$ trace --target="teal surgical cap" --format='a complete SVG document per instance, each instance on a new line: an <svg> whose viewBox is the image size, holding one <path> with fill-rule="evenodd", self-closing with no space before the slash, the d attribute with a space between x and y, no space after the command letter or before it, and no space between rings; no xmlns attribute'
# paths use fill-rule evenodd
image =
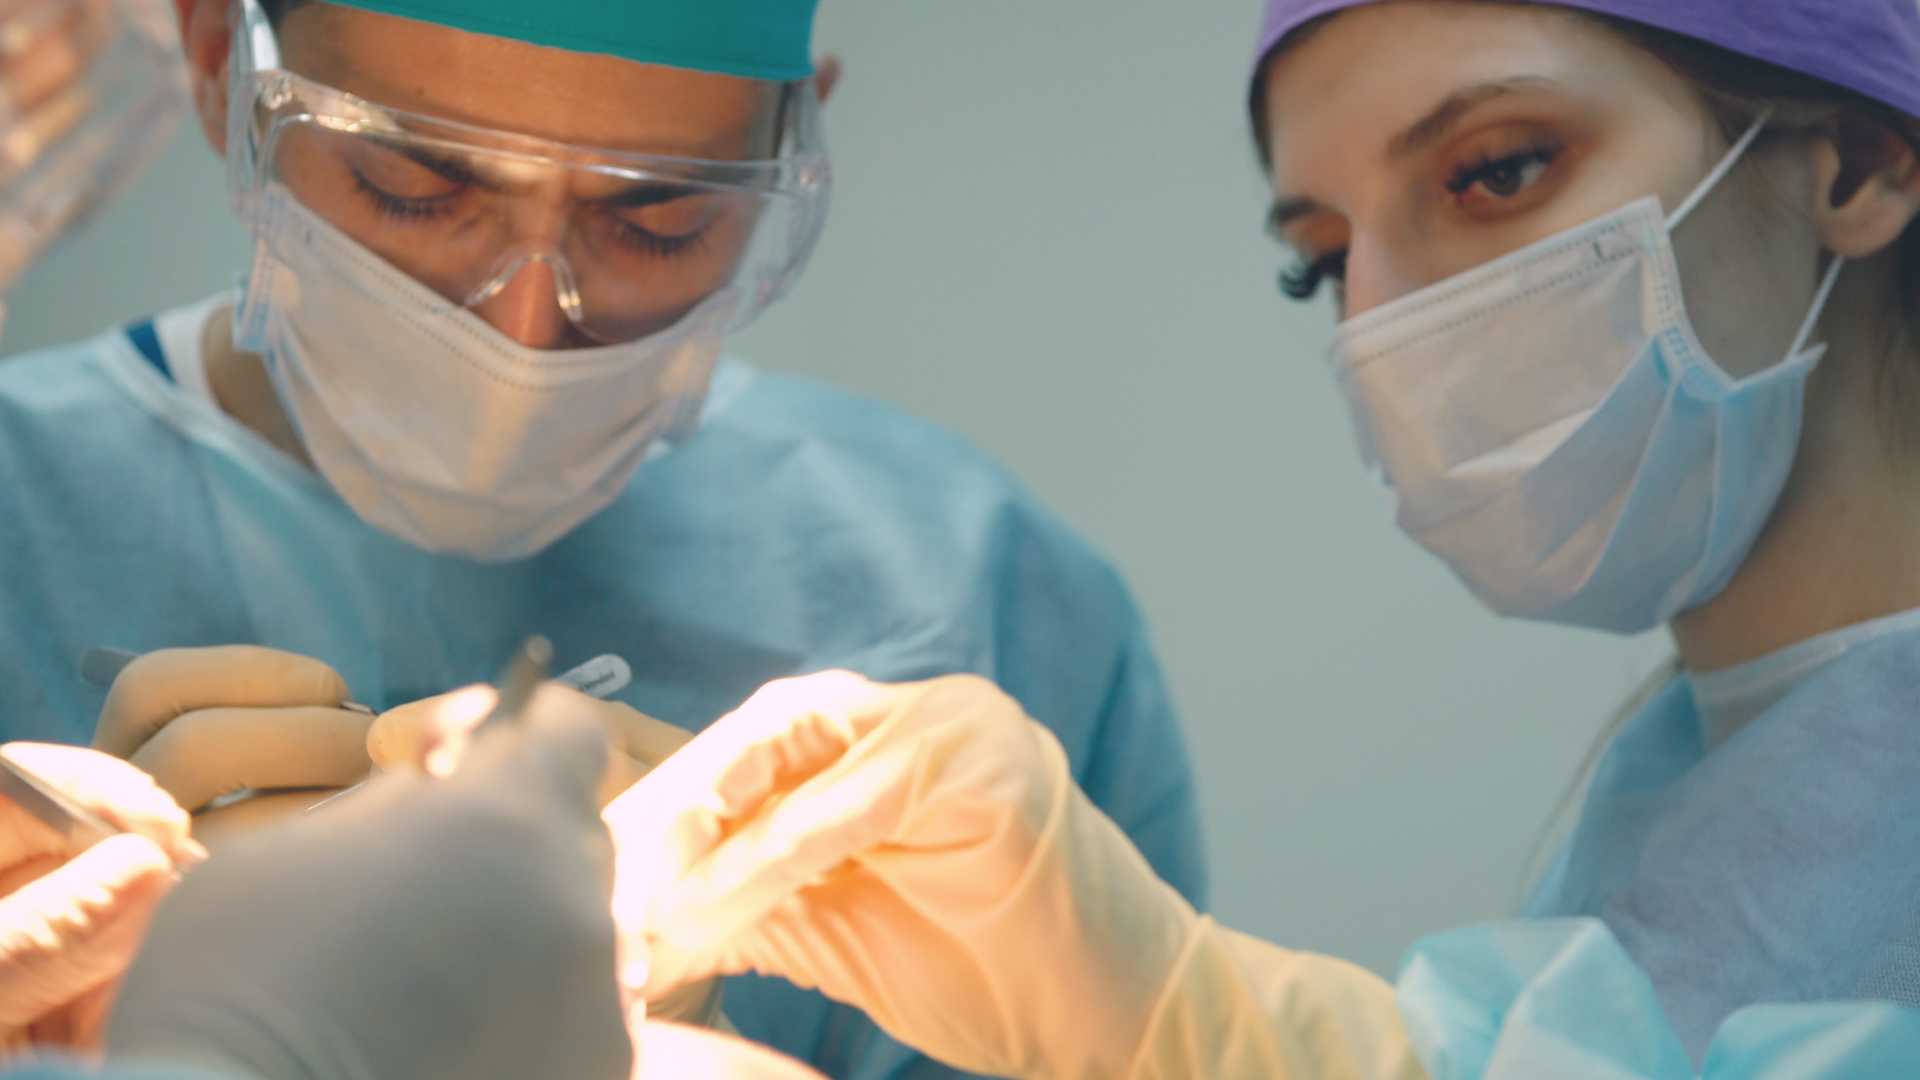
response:
<svg viewBox="0 0 1920 1080"><path fill-rule="evenodd" d="M333 0L344 5L446 25L463 30L581 52L609 54L643 62L767 80L790 81L812 75L810 39L816 0Z"/></svg>

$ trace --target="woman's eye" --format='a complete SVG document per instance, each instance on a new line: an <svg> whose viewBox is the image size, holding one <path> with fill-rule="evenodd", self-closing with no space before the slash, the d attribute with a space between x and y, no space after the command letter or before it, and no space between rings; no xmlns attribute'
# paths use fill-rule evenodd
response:
<svg viewBox="0 0 1920 1080"><path fill-rule="evenodd" d="M1455 196L1480 196L1502 199L1513 198L1536 182L1560 152L1557 147L1536 147L1458 167L1445 186Z"/></svg>
<svg viewBox="0 0 1920 1080"><path fill-rule="evenodd" d="M1302 258L1297 264L1282 272L1279 283L1281 292L1292 299L1303 301L1310 299L1317 293L1322 282L1330 279L1336 282L1344 281L1348 253L1344 250L1310 261Z"/></svg>

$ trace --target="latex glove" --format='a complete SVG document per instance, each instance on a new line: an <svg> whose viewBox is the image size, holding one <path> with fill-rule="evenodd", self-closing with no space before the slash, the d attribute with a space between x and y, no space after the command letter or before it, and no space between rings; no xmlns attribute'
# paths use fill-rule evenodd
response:
<svg viewBox="0 0 1920 1080"><path fill-rule="evenodd" d="M692 732L650 717L623 703L603 700L556 686L553 691L573 697L581 708L595 709L611 737L608 771L597 794L601 806L606 805L693 738ZM424 740L435 734L435 718L450 715L441 707L450 694L402 705L383 713L369 729L366 740L367 753L375 767L383 770L421 762Z"/></svg>
<svg viewBox="0 0 1920 1080"><path fill-rule="evenodd" d="M888 1033L958 1068L1015 1078L1399 1078L1419 1076L1386 984L1356 967L1243 939L1198 916L1078 788L1058 740L988 681L963 675L910 686L881 686L838 672L771 684L607 809L618 852L614 913L623 933L623 978L649 996L710 973L754 970L787 978L864 1009Z"/></svg>
<svg viewBox="0 0 1920 1080"><path fill-rule="evenodd" d="M647 1021L635 1032L636 1070L632 1080L827 1080L821 1074L789 1057L740 1038L672 1023Z"/></svg>
<svg viewBox="0 0 1920 1080"><path fill-rule="evenodd" d="M401 706L382 714L367 734L367 751L378 769L421 768L435 773L451 771L466 750L467 730L485 714L447 705L464 700L484 702L489 710L497 695L491 687L478 686ZM608 767L595 798L602 807L693 738L690 732L647 716L622 703L605 701L556 685L546 691L569 702L572 707L597 713L609 737ZM717 978L687 984L646 1008L646 1017L705 1027L723 1026L723 981Z"/></svg>
<svg viewBox="0 0 1920 1080"><path fill-rule="evenodd" d="M312 658L255 646L155 650L134 660L116 677L93 736L96 749L129 760L147 772L184 807L195 814L195 834L208 841L299 812L366 777L372 767L364 747L372 716L342 708L350 697L345 681L328 665ZM213 810L207 804L248 787L262 794Z"/></svg>
<svg viewBox="0 0 1920 1080"><path fill-rule="evenodd" d="M1201 919L1141 1041L1128 1080L1425 1080L1427 1075L1415 1053L1392 987L1369 971L1336 958L1286 949Z"/></svg>
<svg viewBox="0 0 1920 1080"><path fill-rule="evenodd" d="M1059 742L986 681L962 675L906 687L881 686L838 672L770 684L606 809L618 852L615 911L623 933L623 974L629 986L653 998L690 979L751 970L778 975L864 1009L888 1033L953 1066L1018 1078L1123 1076L1198 917L1073 783Z"/></svg>
<svg viewBox="0 0 1920 1080"><path fill-rule="evenodd" d="M0 1044L11 1050L31 1042L87 1049L97 1047L100 1025L116 981L134 955L151 914L175 881L175 868L198 864L206 852L189 837L188 817L150 778L125 762L82 748L11 742L0 753L127 832L76 854L65 838L10 801L0 796Z"/></svg>
<svg viewBox="0 0 1920 1080"><path fill-rule="evenodd" d="M522 725L488 730L447 780L411 770L384 775L324 813L300 817L237 839L182 884L162 909L123 987L106 1040L113 1057L162 1061L271 1080L505 1080L628 1080L633 1060L614 975L614 932L607 908L611 849L592 796L605 766L605 738L595 714L549 688L538 692ZM471 694L450 704L479 714L489 703Z"/></svg>

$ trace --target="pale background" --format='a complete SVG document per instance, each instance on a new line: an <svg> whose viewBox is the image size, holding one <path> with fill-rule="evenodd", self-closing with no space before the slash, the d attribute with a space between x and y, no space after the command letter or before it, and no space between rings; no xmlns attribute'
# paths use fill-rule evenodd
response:
<svg viewBox="0 0 1920 1080"><path fill-rule="evenodd" d="M1356 462L1343 409L1320 357L1332 322L1327 307L1286 304L1272 284L1284 257L1261 233L1262 189L1241 118L1245 69L1258 16L1258 0L824 0L818 41L844 55L849 71L827 119L839 174L833 221L806 280L735 349L767 366L806 373L877 395L967 435L1010 466L1121 567L1143 604L1186 721L1207 813L1216 912L1228 923L1287 944L1333 952L1389 972L1418 935L1511 912L1528 850L1594 734L1667 648L1658 635L1632 641L1495 621L1445 571L1391 528ZM57 253L10 299L9 353L79 336L219 289L243 263L248 239L226 210L222 173L194 129L94 232Z"/></svg>

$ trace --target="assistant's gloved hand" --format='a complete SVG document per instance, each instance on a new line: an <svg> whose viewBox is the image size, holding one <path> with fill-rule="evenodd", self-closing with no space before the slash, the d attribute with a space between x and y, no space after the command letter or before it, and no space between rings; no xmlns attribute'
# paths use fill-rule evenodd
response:
<svg viewBox="0 0 1920 1080"><path fill-rule="evenodd" d="M633 1058L614 974L614 929L607 910L611 850L592 795L604 771L606 739L595 714L549 688L538 692L522 724L484 732L451 778L407 770L385 775L334 807L237 838L182 884L161 910L125 982L106 1037L111 1055L201 1067L264 1080L629 1080ZM469 695L448 703L479 715L488 700Z"/></svg>
<svg viewBox="0 0 1920 1080"><path fill-rule="evenodd" d="M150 917L175 880L175 866L191 866L205 859L205 851L189 837L188 816L149 777L122 761L82 748L15 742L0 748L4 755L127 832L76 854L65 838L5 798L0 796L0 1046L10 1051L28 1043L94 1049L114 984L134 955Z"/></svg>
<svg viewBox="0 0 1920 1080"><path fill-rule="evenodd" d="M961 675L908 686L879 686L842 672L772 683L607 808L617 850L615 912L623 934L623 980L650 996L715 972L757 971L781 976L861 1008L894 1037L961 1069L1017 1078L1410 1079L1420 1076L1387 985L1357 967L1235 935L1194 912L1078 788L1059 742L988 681Z"/></svg>
<svg viewBox="0 0 1920 1080"><path fill-rule="evenodd" d="M433 772L449 771L466 751L467 729L483 715L462 707L448 707L450 703L480 702L490 709L497 696L491 687L477 686L402 706L382 714L367 734L368 753L378 769L423 768ZM545 691L577 708L597 714L609 736L608 766L595 798L602 807L693 738L691 733L647 716L621 703L603 701L564 687L550 686ZM722 1026L723 981L718 978L687 984L668 997L648 1004L648 1017L707 1027Z"/></svg>
<svg viewBox="0 0 1920 1080"><path fill-rule="evenodd" d="M694 738L691 732L648 716L623 703L603 700L555 685L551 692L570 696L581 707L595 710L612 738L608 769L597 794L602 807ZM435 733L435 717L447 715L441 705L453 695L443 695L396 707L380 715L368 732L365 746L374 766L382 770L420 762L423 740ZM454 694L471 693L471 688Z"/></svg>
<svg viewBox="0 0 1920 1080"><path fill-rule="evenodd" d="M140 766L195 817L195 834L209 840L299 812L366 777L372 767L364 747L373 716L342 708L351 696L343 679L325 662L256 645L156 650L133 660L115 679L96 728L93 746ZM262 793L220 809L208 809L209 802L247 787Z"/></svg>
<svg viewBox="0 0 1920 1080"><path fill-rule="evenodd" d="M843 672L772 683L607 808L618 854L614 911L623 931L623 976L652 997L694 978L752 970L778 975L862 1008L895 1037L961 1069L1014 1077L1123 1077L1199 917L1074 784L1060 743L987 681L962 675L911 686L880 686Z"/></svg>

